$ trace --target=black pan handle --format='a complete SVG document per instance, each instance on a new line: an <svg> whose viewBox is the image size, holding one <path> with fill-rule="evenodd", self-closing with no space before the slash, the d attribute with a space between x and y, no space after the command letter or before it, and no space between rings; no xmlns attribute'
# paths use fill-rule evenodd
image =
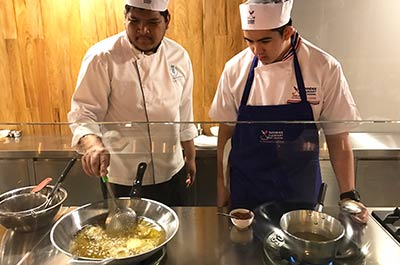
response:
<svg viewBox="0 0 400 265"><path fill-rule="evenodd" d="M45 208L52 204L51 203L62 182L63 182L65 178L75 163L77 159L75 157L71 159L63 170L61 174L57 180L53 188L47 198L47 201L44 207Z"/></svg>
<svg viewBox="0 0 400 265"><path fill-rule="evenodd" d="M324 205L325 195L326 197L327 184L323 182L320 187L319 194L318 193L317 203L315 209L316 211L321 212Z"/></svg>
<svg viewBox="0 0 400 265"><path fill-rule="evenodd" d="M141 162L138 166L135 180L134 181L132 188L130 192L130 197L132 198L136 197L137 198L141 198L142 194L142 181L147 165L145 162Z"/></svg>

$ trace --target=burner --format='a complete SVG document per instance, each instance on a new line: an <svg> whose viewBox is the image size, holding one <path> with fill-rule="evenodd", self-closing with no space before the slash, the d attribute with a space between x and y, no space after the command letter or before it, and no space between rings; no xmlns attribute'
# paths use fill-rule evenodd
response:
<svg viewBox="0 0 400 265"><path fill-rule="evenodd" d="M326 262L323 264L314 264L306 263L296 259L296 257L289 249L285 242L283 232L277 229L265 237L263 251L264 249L264 263L267 265L351 265L358 265L365 264L365 255L358 249L354 243L348 244L346 253L351 253L351 255L344 255L338 252L337 256L331 261Z"/></svg>
<svg viewBox="0 0 400 265"><path fill-rule="evenodd" d="M372 216L392 235L396 240L400 242L400 210L397 206L393 211L374 211L372 212Z"/></svg>
<svg viewBox="0 0 400 265"><path fill-rule="evenodd" d="M303 262L297 259L297 258L289 249L285 242L284 237L282 231L276 230L269 235L264 242L264 255L270 263L265 263L268 264L281 265L285 264L290 265L318 265L316 264L312 264ZM332 262L329 262L325 264L317 264L320 265L332 265Z"/></svg>

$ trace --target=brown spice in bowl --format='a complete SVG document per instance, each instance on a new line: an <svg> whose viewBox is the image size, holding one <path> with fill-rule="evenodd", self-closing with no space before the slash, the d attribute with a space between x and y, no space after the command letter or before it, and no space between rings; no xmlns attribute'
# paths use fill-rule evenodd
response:
<svg viewBox="0 0 400 265"><path fill-rule="evenodd" d="M235 212L230 215L234 216L237 219L243 220L250 219L252 216L250 212Z"/></svg>

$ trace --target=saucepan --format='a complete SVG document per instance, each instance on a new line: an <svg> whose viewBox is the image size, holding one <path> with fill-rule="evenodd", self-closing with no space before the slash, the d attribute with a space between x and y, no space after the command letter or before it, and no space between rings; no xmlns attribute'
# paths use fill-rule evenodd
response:
<svg viewBox="0 0 400 265"><path fill-rule="evenodd" d="M345 233L345 229L339 220L325 213L321 212L326 191L326 184L323 182L318 198L318 202L315 210L296 210L285 213L280 220L280 226L283 232L285 242L288 247L295 257L296 260L300 260L303 262L314 264L324 264L333 260L337 252L339 244Z"/></svg>
<svg viewBox="0 0 400 265"><path fill-rule="evenodd" d="M142 194L138 194L138 184L141 185L136 178L134 187L131 193L131 198L127 197L114 199L118 207L123 208L127 207L131 208L140 216L151 219L163 228L166 234L165 241L147 252L122 258L100 259L75 256L70 252L70 245L76 234L84 227L88 225L104 224L109 211L109 205L113 205L114 201L110 200L106 200L87 204L67 214L58 220L53 226L50 234L50 238L53 245L60 251L71 258L70 262L75 263L106 264L130 264L142 261L148 258L160 250L173 238L177 231L179 226L179 220L175 212L169 207L159 202L144 198L140 198Z"/></svg>

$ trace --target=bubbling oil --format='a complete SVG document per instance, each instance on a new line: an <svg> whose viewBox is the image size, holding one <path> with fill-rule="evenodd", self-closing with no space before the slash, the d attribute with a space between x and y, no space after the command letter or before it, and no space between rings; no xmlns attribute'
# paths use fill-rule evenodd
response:
<svg viewBox="0 0 400 265"><path fill-rule="evenodd" d="M131 256L138 255L153 249L166 241L166 232L161 226L149 218L139 217L138 222L136 227L118 234L119 235L111 235L106 232L105 228L99 225L87 225L76 234L70 244L70 253L75 256L98 259L113 258L125 258Z"/></svg>

